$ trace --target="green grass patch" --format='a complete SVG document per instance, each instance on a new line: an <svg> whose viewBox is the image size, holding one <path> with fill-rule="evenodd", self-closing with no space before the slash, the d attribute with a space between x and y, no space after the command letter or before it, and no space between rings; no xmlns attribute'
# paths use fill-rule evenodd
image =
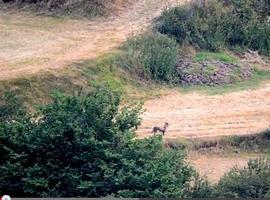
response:
<svg viewBox="0 0 270 200"><path fill-rule="evenodd" d="M236 63L238 62L238 58L230 54L223 52L216 53L210 52L198 52L193 58L193 60L194 62L207 61L215 60L228 63Z"/></svg>
<svg viewBox="0 0 270 200"><path fill-rule="evenodd" d="M211 75L218 71L218 68L216 66L212 65L209 65L203 68L203 70L204 74L209 75Z"/></svg>
<svg viewBox="0 0 270 200"><path fill-rule="evenodd" d="M30 107L49 102L51 93L57 90L67 94L76 95L81 88L83 88L83 93L87 94L97 87L104 85L110 86L113 90L117 90L123 92L123 102L128 103L132 103L140 101L144 101L150 98L155 98L165 94L170 90L170 86L164 83L165 84L156 83L152 81L148 81L141 79L135 74L130 73L128 70L123 69L123 59L119 59L123 53L122 51L117 51L94 60L89 60L70 65L70 67L53 74L49 72L41 73L31 76L14 80L0 82L0 94L4 94L5 91L15 91ZM256 70L253 76L248 80L230 85L216 86L200 86L174 87L182 92L186 92L195 91L204 92L210 95L221 94L231 92L257 88L263 81L270 80L270 72L266 71ZM210 66L207 72L212 73L215 69Z"/></svg>
<svg viewBox="0 0 270 200"><path fill-rule="evenodd" d="M188 151L194 151L207 150L208 153L212 151L212 152L216 152L215 150L219 149L218 153L220 152L228 154L233 153L240 153L243 155L246 153L250 154L251 153L257 154L258 153L270 153L270 148L269 144L270 140L270 129L261 132L256 134L237 136L239 135L231 136L226 136L214 138L204 138L190 139L182 138L167 140L165 142L165 146L175 149L184 149Z"/></svg>
<svg viewBox="0 0 270 200"><path fill-rule="evenodd" d="M223 85L213 86L189 86L181 87L180 89L181 91L187 93L185 92L197 91L206 93L210 95L224 94L225 93L233 92L250 89L255 89L259 87L261 83L265 81L270 80L270 72L268 71L258 70L254 70L253 76L248 80L243 81L232 84Z"/></svg>
<svg viewBox="0 0 270 200"><path fill-rule="evenodd" d="M219 142L219 148L221 148L225 150L237 150L240 152L270 152L269 141L270 143L270 131L269 129L260 133L252 135L234 136L227 137L223 137Z"/></svg>

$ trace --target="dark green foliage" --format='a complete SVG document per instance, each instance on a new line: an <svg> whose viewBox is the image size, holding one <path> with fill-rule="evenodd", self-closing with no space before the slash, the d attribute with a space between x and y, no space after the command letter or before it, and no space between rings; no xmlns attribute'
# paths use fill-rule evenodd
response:
<svg viewBox="0 0 270 200"><path fill-rule="evenodd" d="M5 92L3 96L0 97L0 121L2 120L9 121L13 119L18 119L25 116L26 109L23 105L22 100L13 92L7 91L9 92Z"/></svg>
<svg viewBox="0 0 270 200"><path fill-rule="evenodd" d="M182 43L186 41L200 48L214 51L219 49L225 45L229 47L235 47L239 46L245 48L249 48L253 50L257 50L261 53L266 55L270 53L270 43L269 4L269 0L245 0L241 1L237 0L231 0L227 1L223 0L208 0L205 6L199 5L199 3L194 3L190 6L178 7L166 10L158 20L156 28L160 33L167 34L176 38L178 42Z"/></svg>
<svg viewBox="0 0 270 200"><path fill-rule="evenodd" d="M246 35L247 35L246 44L248 47L254 50L259 50L259 52L263 54L268 55L270 54L270 20L269 22L259 23L254 22L254 24L250 25L247 30Z"/></svg>
<svg viewBox="0 0 270 200"><path fill-rule="evenodd" d="M258 159L249 161L248 166L243 169L234 168L222 178L219 182L217 186L217 195L219 196L231 198L263 198L269 196L270 186L270 161L265 159Z"/></svg>
<svg viewBox="0 0 270 200"><path fill-rule="evenodd" d="M205 179L200 178L198 174L194 176L196 177L195 178L194 181L192 185L189 189L187 193L187 196L193 198L207 198L216 197L218 196L214 196L215 192L214 187L213 187L209 184L210 183L204 180Z"/></svg>
<svg viewBox="0 0 270 200"><path fill-rule="evenodd" d="M70 97L58 94L54 96L52 103L40 108L38 115L24 115L17 119L9 120L1 119L0 126L0 152L1 156L0 165L0 193L6 193L11 194L15 197L99 197L103 196L140 197L185 197L192 194L188 192L195 173L186 163L183 151L166 149L163 145L161 137L154 137L142 140L134 139L134 129L139 123L138 115L141 109L119 109L120 97L117 93L101 89L86 97Z"/></svg>
<svg viewBox="0 0 270 200"><path fill-rule="evenodd" d="M207 7L203 8L197 4L193 4L192 6L187 6L177 7L164 11L162 15L158 20L158 23L156 27L158 31L164 34L167 34L176 38L178 42L182 44L186 41L200 48L204 49L213 50L217 50L221 44L219 44L221 40L222 36L219 31L222 28L220 22L224 16L224 12L222 9L222 5L216 2L211 2Z"/></svg>
<svg viewBox="0 0 270 200"><path fill-rule="evenodd" d="M150 33L130 39L124 47L126 53L123 59L125 59L125 66L129 68L133 72L137 74L142 78L148 79L152 79L158 81L172 82L175 81L175 74L176 70L175 66L177 61L178 47L176 41L164 35L158 34Z"/></svg>

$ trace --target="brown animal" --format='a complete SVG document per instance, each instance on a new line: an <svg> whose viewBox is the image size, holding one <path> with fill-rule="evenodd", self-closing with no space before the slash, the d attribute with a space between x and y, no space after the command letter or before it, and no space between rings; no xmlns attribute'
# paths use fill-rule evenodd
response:
<svg viewBox="0 0 270 200"><path fill-rule="evenodd" d="M161 132L164 137L164 133L165 134L167 128L169 125L166 121L165 124L163 128L157 126L153 127L152 132L151 130L151 134L154 134L154 136L157 132Z"/></svg>

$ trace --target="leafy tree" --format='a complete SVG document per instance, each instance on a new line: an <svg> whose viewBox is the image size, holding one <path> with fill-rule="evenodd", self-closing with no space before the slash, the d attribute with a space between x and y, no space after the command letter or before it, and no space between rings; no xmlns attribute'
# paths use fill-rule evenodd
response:
<svg viewBox="0 0 270 200"><path fill-rule="evenodd" d="M106 196L127 197L182 197L191 196L189 191L195 178L195 173L192 168L187 165L183 152L164 148L161 137L152 137L148 139L139 140L135 139L134 129L139 123L138 115L140 111L140 107L119 109L120 94L105 89L100 89L86 97L70 97L59 94L54 96L51 104L41 107L37 115L26 114L19 119L7 120L1 119L0 126L0 152L1 156L0 165L0 193L9 193L16 197L102 197Z"/></svg>

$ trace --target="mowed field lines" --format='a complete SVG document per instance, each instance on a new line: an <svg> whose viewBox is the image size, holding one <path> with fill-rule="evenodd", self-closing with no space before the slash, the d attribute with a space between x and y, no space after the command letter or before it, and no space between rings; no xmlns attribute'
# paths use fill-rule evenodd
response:
<svg viewBox="0 0 270 200"><path fill-rule="evenodd" d="M255 134L270 127L270 84L265 83L259 89L228 93L220 95L209 95L195 92L191 92L184 94L176 91L171 92L167 95L160 98L147 101L144 106L146 111L143 115L143 122L140 128L137 132L138 136L141 138L150 136L151 128L155 125L163 125L166 120L170 125L164 138L172 139L181 137L186 138L202 138L222 136L235 135Z"/></svg>

